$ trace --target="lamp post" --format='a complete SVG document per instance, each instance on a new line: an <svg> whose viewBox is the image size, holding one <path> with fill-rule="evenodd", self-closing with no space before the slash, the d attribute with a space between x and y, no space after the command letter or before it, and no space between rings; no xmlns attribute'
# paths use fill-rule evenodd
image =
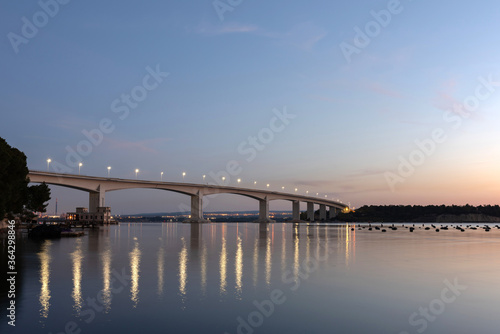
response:
<svg viewBox="0 0 500 334"><path fill-rule="evenodd" d="M49 169L49 164L50 166L51 159L49 159L51 158L47 159L47 171L51 171Z"/></svg>
<svg viewBox="0 0 500 334"><path fill-rule="evenodd" d="M109 179L110 175L111 166L109 166L107 168L108 177Z"/></svg>
<svg viewBox="0 0 500 334"><path fill-rule="evenodd" d="M241 182L241 180L239 177L237 180L238 186Z"/></svg>
<svg viewBox="0 0 500 334"><path fill-rule="evenodd" d="M282 191L286 190L285 189L284 185L283 187L282 185Z"/></svg>
<svg viewBox="0 0 500 334"><path fill-rule="evenodd" d="M257 184L257 181L254 181L254 186L258 185Z"/></svg>
<svg viewBox="0 0 500 334"><path fill-rule="evenodd" d="M135 169L135 173L136 179L137 181L139 170L140 169Z"/></svg>
<svg viewBox="0 0 500 334"><path fill-rule="evenodd" d="M186 173L187 172L182 172L183 181L184 181Z"/></svg>
<svg viewBox="0 0 500 334"><path fill-rule="evenodd" d="M206 175L202 175L203 182L205 182Z"/></svg>
<svg viewBox="0 0 500 334"><path fill-rule="evenodd" d="M270 186L270 184L265 185L267 186L268 189Z"/></svg>
<svg viewBox="0 0 500 334"><path fill-rule="evenodd" d="M295 193L297 193L298 189L299 188L295 188Z"/></svg>
<svg viewBox="0 0 500 334"><path fill-rule="evenodd" d="M225 179L226 179L223 175L222 177L222 182L225 183Z"/></svg>
<svg viewBox="0 0 500 334"><path fill-rule="evenodd" d="M83 164L81 161L79 164L79 176L80 174L80 170Z"/></svg>
<svg viewBox="0 0 500 334"><path fill-rule="evenodd" d="M164 172L161 172L160 174L161 178L161 182L163 177Z"/></svg>

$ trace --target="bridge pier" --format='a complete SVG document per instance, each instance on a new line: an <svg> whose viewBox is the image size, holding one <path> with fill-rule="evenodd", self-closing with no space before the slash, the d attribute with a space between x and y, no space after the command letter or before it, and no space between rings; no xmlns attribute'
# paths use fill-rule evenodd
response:
<svg viewBox="0 0 500 334"><path fill-rule="evenodd" d="M319 218L321 221L325 221L326 219L326 205L324 204L320 204L319 214Z"/></svg>
<svg viewBox="0 0 500 334"><path fill-rule="evenodd" d="M312 222L313 220L314 222L314 203L312 202L307 202L307 220Z"/></svg>
<svg viewBox="0 0 500 334"><path fill-rule="evenodd" d="M263 199L259 200L259 219L255 222L260 223L273 223L276 221L271 220L269 216L269 201L267 196Z"/></svg>
<svg viewBox="0 0 500 334"><path fill-rule="evenodd" d="M203 216L203 195L198 191L199 192L195 195L191 195L191 218L183 222L192 223L201 223L208 222L208 220L205 220Z"/></svg>
<svg viewBox="0 0 500 334"><path fill-rule="evenodd" d="M89 192L89 212L95 213L96 212L98 207L104 207L105 205L105 191L100 185L97 187L97 191L93 192Z"/></svg>
<svg viewBox="0 0 500 334"><path fill-rule="evenodd" d="M329 219L334 219L337 215L337 209L334 207L330 206L329 209Z"/></svg>
<svg viewBox="0 0 500 334"><path fill-rule="evenodd" d="M292 222L300 222L300 201L293 201L292 204Z"/></svg>

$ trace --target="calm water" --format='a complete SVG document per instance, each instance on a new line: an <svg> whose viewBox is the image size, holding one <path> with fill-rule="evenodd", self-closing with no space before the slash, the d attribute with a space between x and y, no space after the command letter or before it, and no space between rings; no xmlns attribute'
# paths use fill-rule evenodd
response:
<svg viewBox="0 0 500 334"><path fill-rule="evenodd" d="M414 333L497 333L500 325L500 230L439 231L418 229L413 233L401 226L397 231L351 230L352 226L319 224L274 224L266 226L251 223L190 225L186 224L123 224L90 231L85 237L36 242L18 236L17 318L15 329L7 325L5 314L7 298L2 294L0 333L101 333ZM5 259L5 241L1 241L1 258Z"/></svg>

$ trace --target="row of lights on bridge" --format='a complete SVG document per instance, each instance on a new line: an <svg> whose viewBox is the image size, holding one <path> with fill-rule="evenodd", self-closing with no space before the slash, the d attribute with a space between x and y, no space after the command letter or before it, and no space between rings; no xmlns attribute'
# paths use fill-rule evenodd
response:
<svg viewBox="0 0 500 334"><path fill-rule="evenodd" d="M52 160L50 159L51 158L47 159L47 171L49 171L50 164ZM107 166L107 173L108 179L110 176L111 166ZM79 161L78 168L79 166L78 173L80 175L81 168L83 165L83 163ZM135 169L135 178L138 179L138 175L140 171L139 169ZM163 180L163 176L164 172L162 171L160 174L160 178L162 182ZM241 182L242 181L240 177L236 180L239 186ZM182 172L182 176L183 180L184 181L186 174L186 172ZM202 175L203 181L204 183L207 175ZM269 189L270 187L270 183L266 184L266 188ZM225 182L226 178L222 175L222 181ZM294 188L296 194L298 192L298 188ZM286 190L284 186L281 187L282 191ZM258 181L254 181L254 186L256 186ZM307 190L305 195L309 195L309 190ZM338 199L336 200L341 203L343 202ZM328 195L324 195L326 199L327 197L328 199ZM319 193L316 193L316 196L319 196Z"/></svg>

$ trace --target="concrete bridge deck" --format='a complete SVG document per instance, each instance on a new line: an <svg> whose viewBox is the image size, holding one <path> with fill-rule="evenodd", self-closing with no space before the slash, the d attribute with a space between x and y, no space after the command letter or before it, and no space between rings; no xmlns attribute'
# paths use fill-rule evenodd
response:
<svg viewBox="0 0 500 334"><path fill-rule="evenodd" d="M329 207L329 218L335 217L338 211L348 208L345 204L335 201L313 197L265 190L219 185L166 182L88 176L47 172L30 170L28 175L30 182L51 184L85 191L89 193L89 212L96 212L97 208L105 206L105 192L112 191L141 188L150 189L156 189L177 192L191 197L191 217L190 222L203 222L203 197L208 195L229 193L250 197L259 201L259 222L271 222L269 215L269 201L276 200L286 200L292 202L293 221L300 221L300 202L307 202L307 217L309 221L314 221L314 204L319 205L320 213L320 220L327 220L327 214L326 207Z"/></svg>

